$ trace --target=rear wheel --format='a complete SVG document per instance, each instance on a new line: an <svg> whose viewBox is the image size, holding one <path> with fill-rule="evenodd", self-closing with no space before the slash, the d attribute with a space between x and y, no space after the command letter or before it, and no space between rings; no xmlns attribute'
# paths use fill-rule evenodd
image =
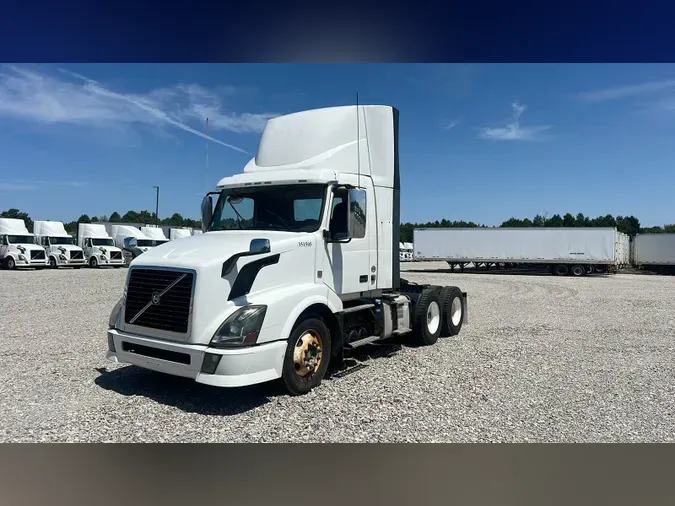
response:
<svg viewBox="0 0 675 506"><path fill-rule="evenodd" d="M282 369L282 378L289 393L294 396L306 394L320 384L327 370L330 356L331 344L331 338L329 330L323 321L316 317L309 317L298 324L290 335Z"/></svg>
<svg viewBox="0 0 675 506"><path fill-rule="evenodd" d="M433 286L422 291L420 296L414 307L414 316L413 335L418 344L423 345L432 345L437 341L441 332L442 322L442 304L440 294Z"/></svg>
<svg viewBox="0 0 675 506"><path fill-rule="evenodd" d="M461 290L456 287L443 287L440 293L442 306L442 316L441 337L453 336L459 334L462 326L464 313L464 299Z"/></svg>
<svg viewBox="0 0 675 506"><path fill-rule="evenodd" d="M553 271L555 275L560 276L564 276L568 274L568 268L566 265L560 264L559 265L555 265Z"/></svg>
<svg viewBox="0 0 675 506"><path fill-rule="evenodd" d="M586 273L586 268L582 265L576 265L572 266L571 271L572 276L576 277L580 277L585 275Z"/></svg>

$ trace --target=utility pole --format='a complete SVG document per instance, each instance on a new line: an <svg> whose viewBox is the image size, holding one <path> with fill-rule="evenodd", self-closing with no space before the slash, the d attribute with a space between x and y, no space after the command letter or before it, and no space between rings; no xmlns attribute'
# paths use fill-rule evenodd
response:
<svg viewBox="0 0 675 506"><path fill-rule="evenodd" d="M158 226L159 222L158 214L159 196L159 191L160 187L158 186L154 186L152 187L156 189L156 204L155 221L155 225Z"/></svg>

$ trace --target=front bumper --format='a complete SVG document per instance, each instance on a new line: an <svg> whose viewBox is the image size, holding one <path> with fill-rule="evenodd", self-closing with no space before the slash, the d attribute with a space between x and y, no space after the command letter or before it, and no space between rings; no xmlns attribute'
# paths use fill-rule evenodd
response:
<svg viewBox="0 0 675 506"><path fill-rule="evenodd" d="M184 344L159 340L121 332L112 328L108 332L108 341L114 343L114 351L109 350L105 355L108 360L118 363L127 363L148 369L172 375L191 378L200 383L221 387L236 387L257 384L281 378L284 355L286 348L286 341L280 341L239 349L217 349L202 345ZM202 367L207 354L220 356L219 362L213 373L202 372Z"/></svg>
<svg viewBox="0 0 675 506"><path fill-rule="evenodd" d="M104 261L100 259L102 258L98 256L99 266L122 266L126 265L125 261L123 256L121 259L113 259L115 260L108 258L104 263Z"/></svg>

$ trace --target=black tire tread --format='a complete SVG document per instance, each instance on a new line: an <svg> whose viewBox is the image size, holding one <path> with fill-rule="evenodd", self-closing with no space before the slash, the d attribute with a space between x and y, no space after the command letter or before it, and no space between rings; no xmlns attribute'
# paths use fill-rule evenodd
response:
<svg viewBox="0 0 675 506"><path fill-rule="evenodd" d="M442 287L441 293L442 307L442 314L441 337L449 337L459 334L462 326L465 308L465 302L461 290L457 287L452 286ZM455 297L459 297L461 299L462 309L462 318L457 326L453 326L451 318L451 312L452 302Z"/></svg>
<svg viewBox="0 0 675 506"><path fill-rule="evenodd" d="M412 333L415 340L419 345L426 346L432 345L437 341L441 332L442 324L435 334L429 334L426 322L426 315L429 304L433 301L437 302L441 311L441 320L443 316L442 302L440 296L439 290L432 286L422 291L420 296L414 306L413 332Z"/></svg>

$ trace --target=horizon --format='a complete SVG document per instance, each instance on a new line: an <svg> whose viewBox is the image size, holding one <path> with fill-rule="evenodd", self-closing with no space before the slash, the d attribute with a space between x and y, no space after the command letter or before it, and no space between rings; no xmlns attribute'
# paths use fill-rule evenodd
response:
<svg viewBox="0 0 675 506"><path fill-rule="evenodd" d="M15 207L35 220L74 221L82 215L99 216L145 210L155 212L155 185L160 185L159 219L178 213L186 218L199 219L200 196L213 189L219 179L240 171L254 154L266 120L277 115L319 107L354 104L357 91L362 104L392 104L400 110L401 222L468 221L494 227L511 218L532 219L537 215L636 216L644 228L674 223L669 187L675 182L672 134L675 126L675 66L671 64L310 64L72 64L64 65L0 65L0 143L5 167L0 178L0 212Z"/></svg>

